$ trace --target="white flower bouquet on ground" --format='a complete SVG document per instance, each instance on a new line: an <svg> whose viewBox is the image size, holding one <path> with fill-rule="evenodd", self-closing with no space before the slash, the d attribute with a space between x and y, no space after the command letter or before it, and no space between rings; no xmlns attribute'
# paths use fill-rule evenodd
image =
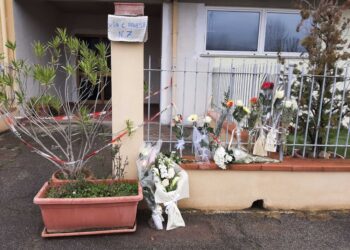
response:
<svg viewBox="0 0 350 250"><path fill-rule="evenodd" d="M152 223L156 229L161 230L163 229L163 206L168 218L166 230L170 230L179 227L184 227L185 223L177 206L177 201L181 199L189 197L189 188L188 175L176 162L176 158L174 152L169 156L159 153L162 141L159 141L154 147L149 144L145 144L141 150L141 152L151 152L146 155L141 154L137 162L139 176L144 193L145 200L152 211ZM151 150L143 150L146 148L151 148Z"/></svg>

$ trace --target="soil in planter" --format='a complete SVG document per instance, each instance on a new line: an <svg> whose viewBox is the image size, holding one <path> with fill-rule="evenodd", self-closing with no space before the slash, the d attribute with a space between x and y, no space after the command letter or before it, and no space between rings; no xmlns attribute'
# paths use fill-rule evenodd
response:
<svg viewBox="0 0 350 250"><path fill-rule="evenodd" d="M138 194L138 183L126 183L122 182L112 183L111 184L107 183L92 183L87 181L81 180L83 181L73 182L67 183L63 185L50 187L46 194L46 198L85 198L108 197L132 196Z"/></svg>

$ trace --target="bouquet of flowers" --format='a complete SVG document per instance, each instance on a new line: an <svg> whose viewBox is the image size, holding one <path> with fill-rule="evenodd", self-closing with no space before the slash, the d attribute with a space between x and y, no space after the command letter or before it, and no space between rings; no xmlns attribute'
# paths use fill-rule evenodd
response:
<svg viewBox="0 0 350 250"><path fill-rule="evenodd" d="M181 114L178 114L174 116L172 120L173 129L175 133L175 135L178 141L175 147L179 152L180 153L180 157L182 157L182 152L185 147L185 144L183 127L182 122L183 124L183 118Z"/></svg>
<svg viewBox="0 0 350 250"><path fill-rule="evenodd" d="M153 175L151 168L161 148L162 142L158 141L154 146L150 143L145 143L141 146L139 156L136 162L138 173L138 177L140 181L143 191L144 198L148 206L152 212L152 218L149 223L157 229L162 229L163 227L162 223L164 220L162 216L162 207L156 203L155 198L155 194L156 188L154 184Z"/></svg>
<svg viewBox="0 0 350 250"><path fill-rule="evenodd" d="M164 219L162 215L163 214L163 205L168 216L167 227L167 231L181 226L185 226L183 219L177 205L178 200L189 197L189 190L188 175L176 162L178 158L175 153L172 153L168 156L159 153L162 142L158 141L156 145L148 144L144 144L141 150L137 164L140 182L142 186L145 199L149 207L152 211L152 218L151 223L156 229L161 230L163 229L163 223Z"/></svg>
<svg viewBox="0 0 350 250"><path fill-rule="evenodd" d="M249 115L251 111L246 107L244 106L242 101L241 100L237 100L235 108L232 114L234 120L236 124L236 129L237 141L237 146L240 147L241 137L241 131L242 121Z"/></svg>
<svg viewBox="0 0 350 250"><path fill-rule="evenodd" d="M210 127L211 119L211 117L207 116L200 118L195 114L193 114L188 117L188 121L192 123L193 125L193 130L192 139L194 147L195 153L195 157L197 161L201 161L208 162L211 157L210 146L211 142L210 140L209 133L213 133L213 128Z"/></svg>
<svg viewBox="0 0 350 250"><path fill-rule="evenodd" d="M152 171L154 175L154 179L156 183L160 183L166 192L168 192L176 190L178 181L179 181L179 177L177 173L176 174L175 169L174 167L176 163L175 162L172 158L169 158L161 153L159 153L157 157L154 165L152 165Z"/></svg>
<svg viewBox="0 0 350 250"><path fill-rule="evenodd" d="M292 100L285 100L283 103L283 111L281 117L281 124L282 128L288 128L293 119L296 115L298 109L298 105L296 101L294 99Z"/></svg>
<svg viewBox="0 0 350 250"><path fill-rule="evenodd" d="M282 105L283 106L283 110L281 116L281 126L282 130L281 135L281 143L283 146L283 151L285 151L286 150L285 145L287 141L287 137L289 133L289 131L288 129L291 123L296 116L296 115L298 111L298 106L297 102L293 99L294 100L285 100Z"/></svg>
<svg viewBox="0 0 350 250"><path fill-rule="evenodd" d="M275 152L277 151L277 146L279 143L278 138L279 140L279 135L280 133L278 127L280 123L280 119L283 111L283 102L285 95L284 96L284 91L281 87L275 91L273 99L272 109L271 114L271 123L268 134L267 134L266 138L265 149L266 151Z"/></svg>
<svg viewBox="0 0 350 250"><path fill-rule="evenodd" d="M219 146L216 150L214 156L214 161L216 165L222 169L226 169L227 165L230 164L234 163L235 159L234 155L233 157L233 152L234 151L225 149L223 146Z"/></svg>
<svg viewBox="0 0 350 250"><path fill-rule="evenodd" d="M261 117L261 107L259 101L260 100L256 97L252 97L249 101L250 105L250 111L251 111L248 118L248 128L250 131L254 129L259 121Z"/></svg>
<svg viewBox="0 0 350 250"><path fill-rule="evenodd" d="M271 116L273 96L274 83L266 81L262 84L261 89L259 96L259 102L261 103L262 113L262 124L265 125L267 121L270 117Z"/></svg>
<svg viewBox="0 0 350 250"><path fill-rule="evenodd" d="M216 138L219 138L222 128L223 124L229 113L234 104L233 99L232 101L229 97L230 90L229 90L224 93L224 101L221 103L222 107L220 116L216 124L216 128L215 129L214 134Z"/></svg>

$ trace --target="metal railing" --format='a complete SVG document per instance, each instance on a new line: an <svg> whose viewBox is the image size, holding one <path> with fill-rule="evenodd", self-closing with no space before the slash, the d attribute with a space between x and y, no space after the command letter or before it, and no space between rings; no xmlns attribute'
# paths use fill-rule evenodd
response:
<svg viewBox="0 0 350 250"><path fill-rule="evenodd" d="M230 89L230 95L233 100L242 100L248 107L250 98L258 96L263 81L275 82L275 86L282 86L288 98L295 99L298 104L298 111L290 126L286 144L288 154L303 157L316 157L321 154L325 157L335 157L348 158L350 132L349 119L350 85L349 77L350 71L349 66L345 64L341 67L329 69L325 68L322 74L316 74L307 68L296 65L282 65L274 63L235 65L233 60L220 60L208 58L177 60L179 64L170 68L159 69L152 67L152 58L149 57L145 73L146 97L145 101L146 109L145 140L152 142L160 139L169 144L169 150L173 150L176 141L171 124L172 117L176 114L182 114L185 119L191 114L206 115L209 109L218 111L224 96L224 92ZM153 102L151 96L159 89L159 119L150 121L156 112L152 113ZM229 138L227 130L224 141L228 142ZM191 142L191 138L187 137L187 148ZM231 116L226 121L231 122Z"/></svg>

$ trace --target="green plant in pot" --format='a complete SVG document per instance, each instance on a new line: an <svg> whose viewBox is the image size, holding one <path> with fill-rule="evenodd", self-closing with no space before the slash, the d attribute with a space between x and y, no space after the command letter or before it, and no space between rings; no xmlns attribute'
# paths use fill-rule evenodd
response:
<svg viewBox="0 0 350 250"><path fill-rule="evenodd" d="M116 164L124 169L111 179L95 180L89 177L89 160L103 150L114 147L114 155L118 155L118 160L122 160L119 150L121 145L121 137L129 135L134 131L131 121L127 121L126 128L116 135L101 136L104 131L105 121L111 117L111 100L101 104L100 98L103 91L109 84L110 69L108 65L109 51L109 46L101 42L91 48L84 42L75 37L69 35L65 29L57 29L54 37L48 43L34 42L33 47L36 58L35 62L30 62L16 58L7 64L1 59L0 90L0 110L11 130L30 150L40 155L57 167L58 171L54 179L46 183L35 197L34 202L40 206L45 226L44 236L55 236L65 235L69 232L78 234L93 229L98 233L108 228L110 233L134 229L138 201L142 199L142 192L137 181L120 178L124 174L125 163ZM10 112L13 106L17 107L19 114L15 116ZM10 44L9 48L14 52L16 48L15 42Z"/></svg>

